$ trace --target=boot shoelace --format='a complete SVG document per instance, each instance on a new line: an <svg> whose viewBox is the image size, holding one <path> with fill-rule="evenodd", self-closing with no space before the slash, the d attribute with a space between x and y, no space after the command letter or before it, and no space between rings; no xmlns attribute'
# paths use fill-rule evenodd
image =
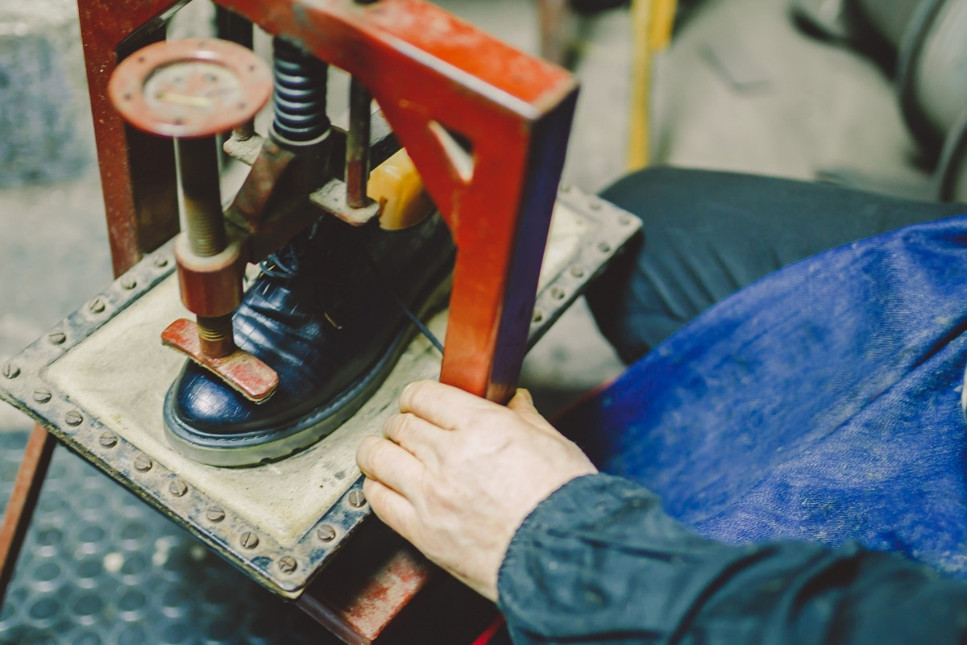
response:
<svg viewBox="0 0 967 645"><path fill-rule="evenodd" d="M443 346L439 339L433 333L391 288L368 253L363 252L362 254L369 268L378 279L377 283L381 285L383 290L402 311L407 318L428 341L442 354ZM291 280L297 277L299 265L297 254L288 245L277 252L270 255L260 263L260 269L263 274L279 280Z"/></svg>

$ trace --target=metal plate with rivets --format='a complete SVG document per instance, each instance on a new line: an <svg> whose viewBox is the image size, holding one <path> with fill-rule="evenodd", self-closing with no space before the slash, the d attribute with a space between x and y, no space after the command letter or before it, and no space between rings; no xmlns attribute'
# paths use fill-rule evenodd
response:
<svg viewBox="0 0 967 645"><path fill-rule="evenodd" d="M170 245L143 261L0 369L0 396L32 416L78 453L188 530L253 578L280 595L296 598L369 512L354 457L359 440L368 433L379 433L385 418L394 411L399 390L413 380L438 376L440 355L422 336L412 342L385 383L350 421L311 448L278 462L242 469L217 468L195 462L174 452L165 441L161 413L164 396L182 364L181 356L160 346L160 333L170 321L187 314L179 300ZM639 220L609 204L574 189L562 188L556 207L530 334L531 343L536 341L639 228ZM447 324L445 311L431 320L428 327L441 337Z"/></svg>

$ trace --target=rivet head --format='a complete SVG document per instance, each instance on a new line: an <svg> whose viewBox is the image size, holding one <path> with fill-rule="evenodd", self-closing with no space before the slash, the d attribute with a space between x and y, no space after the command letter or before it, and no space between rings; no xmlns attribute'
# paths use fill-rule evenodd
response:
<svg viewBox="0 0 967 645"><path fill-rule="evenodd" d="M66 423L70 426L76 426L80 425L83 421L83 415L79 411L75 410L69 410L65 415L64 419Z"/></svg>
<svg viewBox="0 0 967 645"><path fill-rule="evenodd" d="M219 507L215 506L210 506L206 511L206 519L211 522L215 523L223 521L225 518L225 514L224 510Z"/></svg>
<svg viewBox="0 0 967 645"><path fill-rule="evenodd" d="M365 495L359 490L354 490L349 493L347 500L350 505L355 508L359 508L363 507L366 503Z"/></svg>
<svg viewBox="0 0 967 645"><path fill-rule="evenodd" d="M317 530L317 536L320 541L325 542L330 542L336 538L336 532L335 528L327 524L325 524L320 526Z"/></svg>
<svg viewBox="0 0 967 645"><path fill-rule="evenodd" d="M50 391L44 388L39 388L34 391L33 396L34 401L38 403L46 403L50 401L52 397L52 395Z"/></svg>
<svg viewBox="0 0 967 645"><path fill-rule="evenodd" d="M603 253L607 253L611 251L611 245L606 242L600 242L597 247L599 251Z"/></svg>
<svg viewBox="0 0 967 645"><path fill-rule="evenodd" d="M628 215L621 215L618 220L620 224L625 226L630 225L633 221L632 216Z"/></svg>
<svg viewBox="0 0 967 645"><path fill-rule="evenodd" d="M126 276L121 279L121 285L123 289L128 290L133 290L137 285L137 280L130 276Z"/></svg>
<svg viewBox="0 0 967 645"><path fill-rule="evenodd" d="M298 567L297 561L291 556L284 556L278 560L278 564L279 568L283 573L288 574L295 572Z"/></svg>
<svg viewBox="0 0 967 645"><path fill-rule="evenodd" d="M589 205L589 208L593 211L597 211L601 209L602 205L600 201L591 201Z"/></svg>
<svg viewBox="0 0 967 645"><path fill-rule="evenodd" d="M558 287L553 287L550 292L551 296L556 300L563 300L566 296L566 292L562 289Z"/></svg>
<svg viewBox="0 0 967 645"><path fill-rule="evenodd" d="M168 265L169 261L166 257L162 256L157 256L154 260L155 267L159 268L163 268Z"/></svg>
<svg viewBox="0 0 967 645"><path fill-rule="evenodd" d="M571 275L576 278L583 278L586 274L585 268L578 266L571 266L570 271Z"/></svg>
<svg viewBox="0 0 967 645"><path fill-rule="evenodd" d="M184 496L188 491L188 486L183 480L179 479L175 479L170 482L168 489L173 496L180 497Z"/></svg>
<svg viewBox="0 0 967 645"><path fill-rule="evenodd" d="M55 345L59 345L63 344L66 340L66 333L59 331L55 331L48 334L48 341Z"/></svg>
<svg viewBox="0 0 967 645"><path fill-rule="evenodd" d="M112 448L117 445L118 441L118 437L114 433L108 432L103 432L99 438L99 444L103 447L108 448Z"/></svg>
<svg viewBox="0 0 967 645"><path fill-rule="evenodd" d="M134 461L134 468L140 472L146 472L150 470L153 466L153 462L150 458L145 455L138 455Z"/></svg>
<svg viewBox="0 0 967 645"><path fill-rule="evenodd" d="M16 365L8 361L3 367L2 373L5 378L10 379L14 379L18 377L21 372L20 368Z"/></svg>
<svg viewBox="0 0 967 645"><path fill-rule="evenodd" d="M105 303L99 298L97 298L90 302L88 309L93 313L102 313L105 309Z"/></svg>
<svg viewBox="0 0 967 645"><path fill-rule="evenodd" d="M541 323L544 319L544 313L540 310L535 310L533 313L531 322L533 324L537 324Z"/></svg>
<svg viewBox="0 0 967 645"><path fill-rule="evenodd" d="M259 538L255 533L250 531L246 531L241 535L240 539L240 543L243 548L249 549L253 549L257 547L259 543Z"/></svg>

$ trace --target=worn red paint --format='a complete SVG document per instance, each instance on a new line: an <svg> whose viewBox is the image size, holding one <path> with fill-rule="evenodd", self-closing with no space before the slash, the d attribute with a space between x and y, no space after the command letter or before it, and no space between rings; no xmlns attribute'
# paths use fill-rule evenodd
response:
<svg viewBox="0 0 967 645"><path fill-rule="evenodd" d="M276 390L279 382L277 373L257 357L241 350L237 350L225 358L208 357L202 350L196 322L182 318L172 323L162 332L162 343L183 353L196 363L214 373L247 398L255 402L262 402L269 398Z"/></svg>
<svg viewBox="0 0 967 645"><path fill-rule="evenodd" d="M118 65L109 82L108 93L114 106L130 124L147 133L168 137L204 137L216 135L248 124L268 101L272 92L272 76L268 66L249 49L231 42L212 38L204 39L193 38L155 43L141 49ZM177 84L165 83L149 93L152 77L158 78L176 69Z"/></svg>
<svg viewBox="0 0 967 645"><path fill-rule="evenodd" d="M245 16L270 33L287 35L321 58L357 76L374 96L401 143L405 146L452 231L458 248L441 380L495 400L506 400L514 390L523 358L542 256L576 96L576 84L564 70L515 50L423 0L381 0L366 4L345 0L215 0L220 4ZM126 39L135 32L163 37L159 15L181 3L170 0L78 0L115 270L121 271L173 230L176 220L173 153L127 128L106 102L106 85ZM429 575L401 564L361 591L341 617L377 634ZM448 135L470 144L471 169L449 155Z"/></svg>
<svg viewBox="0 0 967 645"><path fill-rule="evenodd" d="M430 192L451 228L458 247L451 310L441 380L499 401L513 393L525 349L527 331L557 180L560 173L576 92L575 82L560 68L523 54L422 0L385 0L365 5L346 0L281 0L267 4L261 0L223 0L219 3L253 20L270 33L288 35L320 57L358 76L377 100L398 137L410 153ZM175 4L169 0L118 0L80 0L89 68L100 63L102 76L115 63L104 56L136 28ZM105 174L106 193L114 207L135 210L133 182L124 183L125 164L103 160L126 148L122 125L111 121L98 141ZM473 172L469 181L461 175L436 132L434 122L472 144ZM104 82L92 86L93 93L104 89Z"/></svg>
<svg viewBox="0 0 967 645"><path fill-rule="evenodd" d="M376 638L389 622L387 618L396 616L425 585L431 573L426 561L407 550L401 550L392 557L361 587L351 603L342 608L344 619L354 630L372 640Z"/></svg>

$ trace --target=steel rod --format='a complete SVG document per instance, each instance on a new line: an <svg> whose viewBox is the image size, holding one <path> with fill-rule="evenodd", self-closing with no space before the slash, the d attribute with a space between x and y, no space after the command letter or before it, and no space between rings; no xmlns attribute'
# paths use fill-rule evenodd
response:
<svg viewBox="0 0 967 645"><path fill-rule="evenodd" d="M29 437L13 488L4 513L3 523L0 527L0 606L2 606L8 588L47 473L57 440L40 425L35 425Z"/></svg>
<svg viewBox="0 0 967 645"><path fill-rule="evenodd" d="M367 185L369 173L370 157L371 107L372 97L364 85L355 76L351 78L350 91L350 126L347 138L345 179L347 204L355 209L367 206Z"/></svg>
<svg viewBox="0 0 967 645"><path fill-rule="evenodd" d="M202 137L198 138L179 138L175 139L180 172L180 178L184 199L186 231L192 253L202 257L210 257L223 251L226 246L226 237L220 198L217 150L214 137Z"/></svg>

